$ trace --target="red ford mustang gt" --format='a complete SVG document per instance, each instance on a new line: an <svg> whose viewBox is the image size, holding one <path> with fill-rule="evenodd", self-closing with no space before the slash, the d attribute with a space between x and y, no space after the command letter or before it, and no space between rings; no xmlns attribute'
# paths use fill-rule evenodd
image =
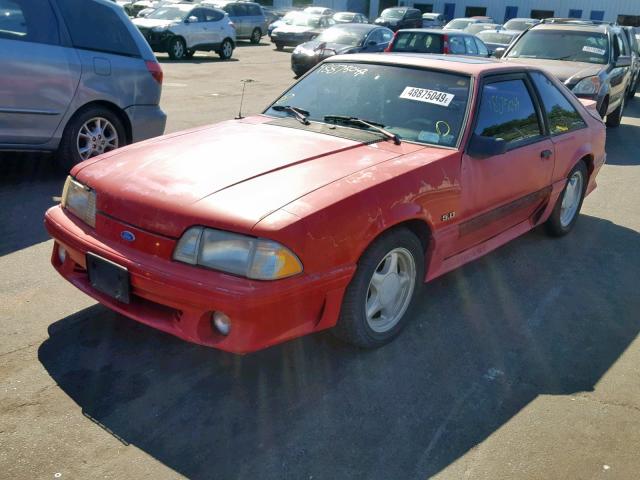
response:
<svg viewBox="0 0 640 480"><path fill-rule="evenodd" d="M190 130L146 141L77 164L66 181L61 205L47 211L44 224L55 241L51 262L61 275L77 287L117 312L186 340L237 353L249 352L325 328L360 347L376 347L389 341L403 328L420 284L483 255L542 223L555 236L567 234L576 222L584 196L595 188L595 177L605 161L605 128L591 102L580 103L564 86L542 70L484 59L365 54L332 57L293 85L261 115Z"/></svg>

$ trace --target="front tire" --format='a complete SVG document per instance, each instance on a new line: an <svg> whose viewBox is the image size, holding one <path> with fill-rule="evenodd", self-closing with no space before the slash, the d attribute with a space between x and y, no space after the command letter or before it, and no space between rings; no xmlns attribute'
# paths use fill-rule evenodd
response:
<svg viewBox="0 0 640 480"><path fill-rule="evenodd" d="M184 58L187 54L187 50L186 45L183 39L178 37L170 39L168 46L168 51L169 57L173 60L180 60Z"/></svg>
<svg viewBox="0 0 640 480"><path fill-rule="evenodd" d="M90 106L78 111L65 127L57 153L57 162L60 167L67 172L76 164L93 157L126 145L126 138L125 129L119 117L110 110L102 107Z"/></svg>
<svg viewBox="0 0 640 480"><path fill-rule="evenodd" d="M626 95L624 95L618 107L611 113L607 115L606 122L607 127L611 127L614 128L619 126L621 122L623 114L625 103Z"/></svg>
<svg viewBox="0 0 640 480"><path fill-rule="evenodd" d="M255 28L252 32L250 39L250 43L255 44L259 44L260 41L262 36L262 32L259 28Z"/></svg>
<svg viewBox="0 0 640 480"><path fill-rule="evenodd" d="M222 43L219 52L218 50L218 54L222 60L227 60L231 58L233 51L233 45L229 39L225 39Z"/></svg>
<svg viewBox="0 0 640 480"><path fill-rule="evenodd" d="M389 342L398 335L408 320L411 309L414 305L420 283L424 277L424 257L422 245L419 239L407 229L401 228L385 233L373 242L363 254L358 262L357 270L346 290L338 323L332 331L336 336L349 343L362 348L377 348Z"/></svg>
<svg viewBox="0 0 640 480"><path fill-rule="evenodd" d="M584 162L580 161L572 170L569 174L566 185L545 225L546 230L549 235L557 237L563 236L569 233L573 228L578 218L585 194L588 180L588 173L587 168Z"/></svg>

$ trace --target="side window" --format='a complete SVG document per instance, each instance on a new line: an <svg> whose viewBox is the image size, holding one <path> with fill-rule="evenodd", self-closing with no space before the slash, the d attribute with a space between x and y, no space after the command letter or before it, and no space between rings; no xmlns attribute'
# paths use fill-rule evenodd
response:
<svg viewBox="0 0 640 480"><path fill-rule="evenodd" d="M381 30L373 30L369 35L367 39L367 44L370 42L374 42L377 44L382 43L382 34Z"/></svg>
<svg viewBox="0 0 640 480"><path fill-rule="evenodd" d="M478 38L474 38L475 41L477 46L478 52L479 55L484 56L489 56L489 52L485 44Z"/></svg>
<svg viewBox="0 0 640 480"><path fill-rule="evenodd" d="M615 34L613 34L613 42L614 58L614 62L620 56L622 51L621 48L621 42L619 36Z"/></svg>
<svg viewBox="0 0 640 480"><path fill-rule="evenodd" d="M58 4L61 10L65 22L69 30L73 45L77 48L136 57L141 56L138 48L124 21L113 8L93 0L58 0Z"/></svg>
<svg viewBox="0 0 640 480"><path fill-rule="evenodd" d="M622 55L630 55L630 51L628 47L627 39L626 39L624 34L619 34L618 37L621 45L620 46L620 50L621 48Z"/></svg>
<svg viewBox="0 0 640 480"><path fill-rule="evenodd" d="M586 127L586 124L578 112L562 93L544 74L537 72L532 72L531 75L542 100L548 121L551 135L557 135L581 128Z"/></svg>
<svg viewBox="0 0 640 480"><path fill-rule="evenodd" d="M393 37L393 32L386 30L382 30L382 43L391 41Z"/></svg>
<svg viewBox="0 0 640 480"><path fill-rule="evenodd" d="M49 44L59 44L59 35L56 18L48 2L40 0L0 0L0 39L18 40L29 42Z"/></svg>
<svg viewBox="0 0 640 480"><path fill-rule="evenodd" d="M205 22L206 20L206 14L204 10L200 8L197 8L192 10L189 14L189 16L195 16L198 20L198 22Z"/></svg>
<svg viewBox="0 0 640 480"><path fill-rule="evenodd" d="M234 14L237 16L247 16L250 14L246 5L236 4L233 6L234 10Z"/></svg>
<svg viewBox="0 0 640 480"><path fill-rule="evenodd" d="M456 36L450 36L448 41L449 45L449 49L450 53L455 54L460 54L464 55L466 53L466 49L462 37Z"/></svg>
<svg viewBox="0 0 640 480"><path fill-rule="evenodd" d="M529 92L523 80L506 80L487 84L483 87L477 123L474 133L481 136L504 140L512 146L517 146L518 143L533 139L542 135L540 123Z"/></svg>
<svg viewBox="0 0 640 480"><path fill-rule="evenodd" d="M262 11L258 5L250 4L248 6L247 4L248 14L251 16L261 16L263 15Z"/></svg>
<svg viewBox="0 0 640 480"><path fill-rule="evenodd" d="M479 53L478 52L475 41L474 41L473 37L469 36L465 36L464 39L466 48L466 52L469 54L476 55Z"/></svg>
<svg viewBox="0 0 640 480"><path fill-rule="evenodd" d="M222 20L223 16L225 15L221 12L216 10L206 9L208 10L204 10L205 20L207 22L216 22Z"/></svg>

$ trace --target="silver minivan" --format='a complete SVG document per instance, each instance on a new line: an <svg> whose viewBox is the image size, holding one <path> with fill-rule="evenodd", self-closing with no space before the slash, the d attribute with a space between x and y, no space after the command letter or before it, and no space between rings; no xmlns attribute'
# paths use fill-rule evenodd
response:
<svg viewBox="0 0 640 480"><path fill-rule="evenodd" d="M81 161L127 144L163 134L167 117L159 106L163 73L146 41L121 8L115 2L104 0L0 0L0 150L28 150L57 151L58 162L66 169Z"/></svg>

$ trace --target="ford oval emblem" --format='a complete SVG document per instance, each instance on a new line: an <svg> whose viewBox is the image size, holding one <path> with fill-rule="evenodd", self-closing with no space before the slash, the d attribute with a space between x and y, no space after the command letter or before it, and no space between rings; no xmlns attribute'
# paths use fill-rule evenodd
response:
<svg viewBox="0 0 640 480"><path fill-rule="evenodd" d="M132 232L125 230L123 231L122 231L120 235L122 239L128 242L132 242L134 241L136 237L135 236Z"/></svg>

